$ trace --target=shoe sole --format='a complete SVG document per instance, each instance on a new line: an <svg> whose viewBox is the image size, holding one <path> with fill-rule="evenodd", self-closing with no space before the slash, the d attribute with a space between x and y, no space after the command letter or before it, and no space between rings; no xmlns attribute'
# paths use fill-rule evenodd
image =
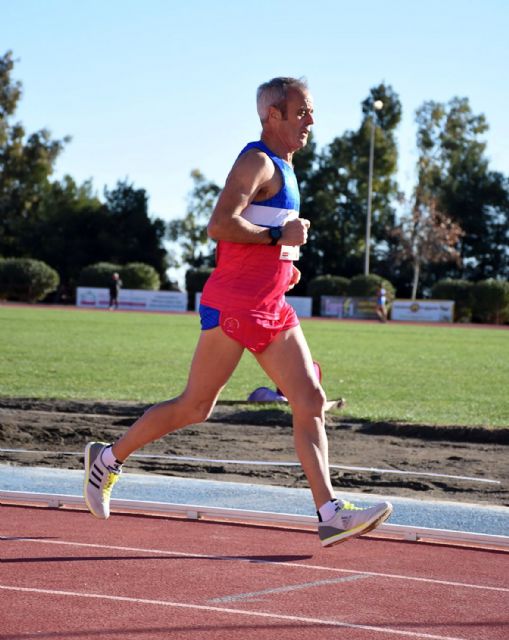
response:
<svg viewBox="0 0 509 640"><path fill-rule="evenodd" d="M384 511L380 516L366 526L366 527L356 531L345 532L329 539L325 541L321 541L321 545L325 548L331 547L354 538L364 535L376 528L386 520L387 520L392 513L393 510L392 505Z"/></svg>
<svg viewBox="0 0 509 640"><path fill-rule="evenodd" d="M83 493L86 504L91 514L95 517L99 519L108 519L103 516L96 514L88 499L87 492L87 487L90 475L90 452L92 447L96 444L108 444L106 443L99 443L95 442L87 444L85 449L84 460L85 472L83 488Z"/></svg>

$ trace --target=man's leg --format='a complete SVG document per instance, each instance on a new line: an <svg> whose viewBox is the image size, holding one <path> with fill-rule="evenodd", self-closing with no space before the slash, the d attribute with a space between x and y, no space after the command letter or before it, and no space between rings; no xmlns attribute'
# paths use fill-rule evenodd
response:
<svg viewBox="0 0 509 640"><path fill-rule="evenodd" d="M220 327L201 332L191 365L187 384L185 390L180 396L153 406L135 422L132 426L112 447L113 453L119 461L124 462L130 454L147 444L169 433L188 425L205 421L212 411L220 393L238 364L244 349L240 344L225 335Z"/></svg>
<svg viewBox="0 0 509 640"><path fill-rule="evenodd" d="M300 326L288 330L280 333L274 341L260 354L255 354L259 363L279 389L283 391L292 409L295 448L309 483L317 509L335 496L330 480L328 462L328 446L324 423L325 395L315 374L312 357Z"/></svg>
<svg viewBox="0 0 509 640"><path fill-rule="evenodd" d="M293 413L294 438L296 450L309 483L319 518L318 531L322 546L330 546L372 530L389 517L393 507L388 503L383 502L365 509L360 508L351 503L336 498L331 484L328 463L328 448L324 422L325 395L314 373L312 360L307 343L300 327L295 327L280 334L263 353L257 355L258 361L288 399Z"/></svg>
<svg viewBox="0 0 509 640"><path fill-rule="evenodd" d="M218 327L201 333L191 366L187 386L181 395L171 400L155 405L136 421L128 431L111 447L104 443L88 443L85 452L84 496L89 509L96 517L104 519L109 518L109 504L112 487L118 479L122 464L130 454L147 444L171 432L190 424L205 421L210 414L219 394L233 372L243 354L243 346L229 338Z"/></svg>

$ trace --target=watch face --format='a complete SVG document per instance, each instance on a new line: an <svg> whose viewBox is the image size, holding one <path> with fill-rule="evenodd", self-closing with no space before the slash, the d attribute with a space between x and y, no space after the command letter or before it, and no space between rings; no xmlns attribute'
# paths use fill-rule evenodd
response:
<svg viewBox="0 0 509 640"><path fill-rule="evenodd" d="M271 227L269 233L270 233L270 237L274 240L278 240L280 239L282 235L282 231L281 227Z"/></svg>

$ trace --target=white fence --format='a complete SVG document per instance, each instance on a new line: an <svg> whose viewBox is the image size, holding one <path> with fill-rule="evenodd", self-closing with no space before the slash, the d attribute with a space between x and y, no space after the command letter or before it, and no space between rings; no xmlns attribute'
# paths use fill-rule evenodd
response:
<svg viewBox="0 0 509 640"><path fill-rule="evenodd" d="M118 308L122 310L150 311L171 312L185 312L187 309L187 294L182 292L164 291L154 291L121 289L118 300ZM105 309L109 307L110 298L108 288L77 287L76 302L78 307L101 309Z"/></svg>

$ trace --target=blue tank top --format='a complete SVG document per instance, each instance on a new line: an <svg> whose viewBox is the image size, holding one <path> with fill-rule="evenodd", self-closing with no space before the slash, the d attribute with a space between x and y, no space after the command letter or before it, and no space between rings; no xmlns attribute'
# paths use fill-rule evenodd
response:
<svg viewBox="0 0 509 640"><path fill-rule="evenodd" d="M279 169L281 174L283 183L280 191L270 198L265 200L255 201L251 203L241 215L251 222L263 226L277 226L283 224L289 218L296 217L295 212L299 213L300 205L300 194L294 170L289 164L275 154L260 140L246 145L239 155L239 156L252 149L257 149L265 153ZM261 211L260 207L269 208Z"/></svg>

